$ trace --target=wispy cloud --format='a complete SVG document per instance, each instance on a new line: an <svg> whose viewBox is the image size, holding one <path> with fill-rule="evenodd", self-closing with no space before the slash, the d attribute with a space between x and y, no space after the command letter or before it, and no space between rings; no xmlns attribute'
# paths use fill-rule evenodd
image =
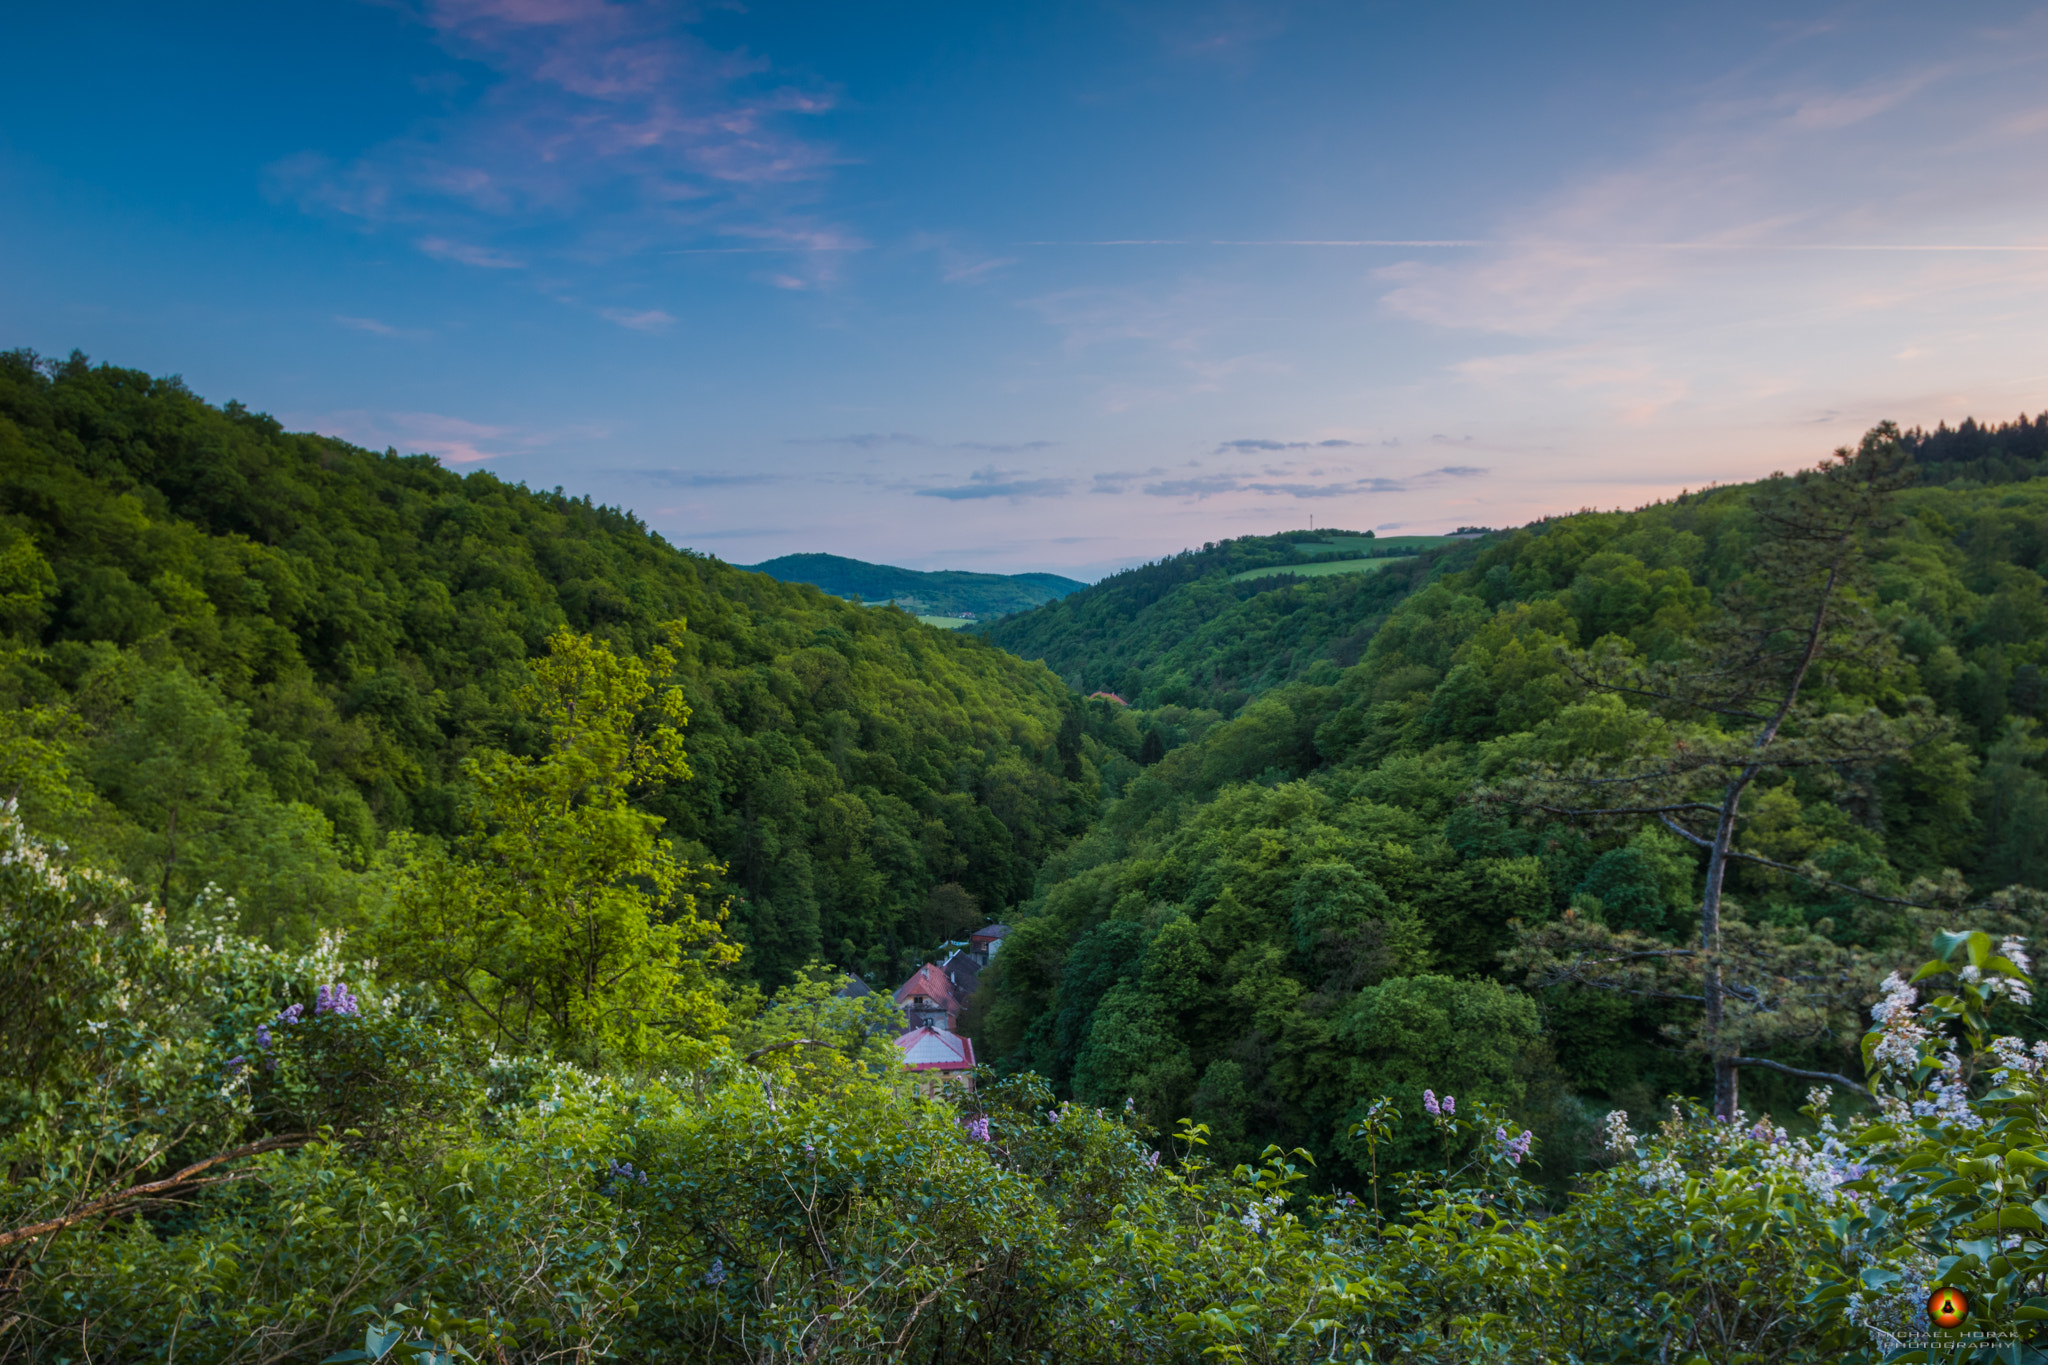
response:
<svg viewBox="0 0 2048 1365"><path fill-rule="evenodd" d="M823 437L791 438L784 443L794 445L836 445L868 450L896 446L936 449L948 449L988 454L1016 454L1040 451L1056 447L1057 442L1042 440L1015 442L997 442L966 440L942 443L920 435L900 432L866 432Z"/></svg>
<svg viewBox="0 0 2048 1365"><path fill-rule="evenodd" d="M472 243L460 242L441 237L423 237L414 243L425 255L483 269L523 269L527 265L524 260L505 252Z"/></svg>
<svg viewBox="0 0 2048 1365"><path fill-rule="evenodd" d="M334 322L341 327L378 336L416 339L433 335L429 330L398 327L374 318L343 315L335 315Z"/></svg>
<svg viewBox="0 0 2048 1365"><path fill-rule="evenodd" d="M692 14L657 0L424 0L412 12L452 57L492 73L444 115L346 160L316 151L289 157L270 168L273 187L311 211L342 215L370 225L417 224L416 246L428 255L484 268L513 269L543 255L556 263L738 237L760 250L813 251L837 230L804 222L788 188L825 177L840 159L828 145L795 132L795 121L833 107L831 90L777 79L768 60L742 52L716 50L687 31Z"/></svg>
<svg viewBox="0 0 2048 1365"><path fill-rule="evenodd" d="M1059 443L1043 440L1034 440L1014 443L996 443L977 441L964 441L952 443L949 448L967 451L996 454L1012 454L1034 452L1052 448Z"/></svg>
<svg viewBox="0 0 2048 1365"><path fill-rule="evenodd" d="M1874 261L1882 259L1889 304L1920 292L1903 280L1932 271L1945 288L1962 279L2044 279L2039 217L2048 202L2032 172L2045 128L2013 125L2005 75L2048 60L2047 28L1996 43L1958 35L1958 56L1913 58L1848 85L1830 85L1807 63L1731 77L1707 98L1674 113L1666 133L1639 159L1567 182L1541 200L1508 210L1500 232L1458 253L1411 257L1376 269L1385 312L1434 326L1536 337L1597 336L1611 345L1623 324L1652 321L1661 333L1766 307L1778 320L1843 309L1870 291ZM1955 212L1956 166L1979 165L1970 215ZM1866 169L1880 146L1887 174L1872 178Z"/></svg>
<svg viewBox="0 0 2048 1365"><path fill-rule="evenodd" d="M866 432L820 437L789 438L785 444L798 445L842 445L864 450L893 446L929 446L933 443L924 437L913 434L897 432L888 433Z"/></svg>
<svg viewBox="0 0 2048 1365"><path fill-rule="evenodd" d="M913 490L916 495L957 501L999 498L1017 499L1062 496L1071 489L1075 481L1069 478L1023 478L1015 471L1003 471L991 467L970 475L968 483L917 488Z"/></svg>
<svg viewBox="0 0 2048 1365"><path fill-rule="evenodd" d="M1172 498L1201 498L1238 491L1245 486L1237 477L1229 475L1208 475L1165 480L1143 485L1142 490L1147 495Z"/></svg>
<svg viewBox="0 0 2048 1365"><path fill-rule="evenodd" d="M645 332L659 332L673 325L676 320L671 314L658 309L640 310L641 311L612 308L600 310L600 316L625 328Z"/></svg>
<svg viewBox="0 0 2048 1365"><path fill-rule="evenodd" d="M434 412L347 410L314 415L287 414L283 418L288 426L335 436L372 449L389 447L403 454L427 453L447 464L468 464L546 449L566 441L599 439L608 433L601 427L583 426L542 429L507 423L485 423Z"/></svg>
<svg viewBox="0 0 2048 1365"><path fill-rule="evenodd" d="M1214 453L1221 454L1233 452L1267 452L1289 450L1353 448L1362 448L1365 443L1342 439L1328 439L1317 441L1280 441L1268 439L1238 439L1223 442L1217 446Z"/></svg>
<svg viewBox="0 0 2048 1365"><path fill-rule="evenodd" d="M1162 479L1142 485L1141 492L1154 497L1198 500L1229 494L1247 494L1303 500L1414 492L1439 480L1471 478L1490 472L1475 466L1447 466L1404 477L1370 475L1328 478L1322 469L1308 470L1305 477L1288 478L1271 469L1258 476L1240 472L1191 475ZM1104 486L1099 476L1097 491L1120 492L1125 485ZM1282 448L1299 448L1304 442Z"/></svg>
<svg viewBox="0 0 2048 1365"><path fill-rule="evenodd" d="M308 420L307 427L371 448L390 447L403 454L426 453L448 464L467 464L498 458L530 443L516 427L478 422L432 412L373 412L354 410L328 414Z"/></svg>
<svg viewBox="0 0 2048 1365"><path fill-rule="evenodd" d="M665 487L692 489L703 489L759 486L776 482L781 476L765 473L740 473L694 470L672 467L611 470L617 476L638 479Z"/></svg>

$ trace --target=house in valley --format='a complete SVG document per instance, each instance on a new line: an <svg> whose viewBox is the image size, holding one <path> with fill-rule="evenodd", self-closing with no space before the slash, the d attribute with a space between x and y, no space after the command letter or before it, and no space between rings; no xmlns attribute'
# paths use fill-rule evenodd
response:
<svg viewBox="0 0 2048 1365"><path fill-rule="evenodd" d="M909 1030L896 1039L907 1068L925 1074L926 1090L949 1078L971 1086L975 1062L972 1041L958 1032L961 1013L977 989L979 974L995 954L1009 931L1006 925L995 924L976 931L967 941L943 944L940 961L923 963L894 993L894 1002L904 1010Z"/></svg>
<svg viewBox="0 0 2048 1365"><path fill-rule="evenodd" d="M941 1084L956 1083L972 1090L975 1059L971 1040L948 1030L925 1027L913 1029L896 1040L898 1047L903 1050L905 1067L919 1074L919 1089L927 1095L935 1093Z"/></svg>
<svg viewBox="0 0 2048 1365"><path fill-rule="evenodd" d="M954 994L950 980L938 964L926 963L901 985L894 994L895 1003L903 1009L911 1030L938 1029L949 1032L955 1030L962 1003Z"/></svg>

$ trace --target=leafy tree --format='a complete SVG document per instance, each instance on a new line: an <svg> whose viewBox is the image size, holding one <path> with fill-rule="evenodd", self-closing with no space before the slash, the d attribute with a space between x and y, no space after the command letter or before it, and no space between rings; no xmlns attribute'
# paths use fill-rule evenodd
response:
<svg viewBox="0 0 2048 1365"><path fill-rule="evenodd" d="M703 1041L727 1024L710 972L738 955L719 933L721 914L699 915L700 874L657 837L661 821L630 805L636 787L688 777L680 730L689 715L678 688L656 682L674 669L676 657L665 645L651 650L648 662L619 655L603 642L561 631L522 699L546 746L536 758L491 750L470 762L477 801L471 828L447 851L417 839L405 847L402 878L378 935L380 944L410 974L438 985L496 1043L523 1048L550 1046L566 1055L625 1059L702 1056Z"/></svg>
<svg viewBox="0 0 2048 1365"><path fill-rule="evenodd" d="M143 682L131 709L95 747L92 773L101 792L142 826L140 845L127 861L152 869L149 879L163 904L173 904L173 879L193 862L180 866L180 853L218 833L256 778L243 738L247 720L181 665L175 664ZM198 890L188 885L183 900Z"/></svg>

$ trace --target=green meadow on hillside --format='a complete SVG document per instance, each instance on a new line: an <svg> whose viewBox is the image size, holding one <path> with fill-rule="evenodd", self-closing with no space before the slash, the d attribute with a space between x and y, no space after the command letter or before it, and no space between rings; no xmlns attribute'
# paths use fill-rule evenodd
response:
<svg viewBox="0 0 2048 1365"><path fill-rule="evenodd" d="M1237 582L1280 576L1317 577L1342 574L1377 573L1391 564L1413 559L1413 555L1390 555L1372 558L1312 560L1292 565L1282 565L1241 571L1230 576L1230 581Z"/></svg>

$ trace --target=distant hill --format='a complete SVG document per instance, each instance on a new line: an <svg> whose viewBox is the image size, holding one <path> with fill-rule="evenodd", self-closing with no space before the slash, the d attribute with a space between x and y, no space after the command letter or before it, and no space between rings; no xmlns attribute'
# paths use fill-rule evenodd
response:
<svg viewBox="0 0 2048 1365"><path fill-rule="evenodd" d="M1329 676L1357 662L1372 634L1392 609L1442 568L1471 560L1481 533L1376 538L1368 534L1315 530L1219 541L1109 576L1084 591L978 629L990 642L1051 667L1074 691L1110 690L1142 706L1182 705L1233 714L1253 696L1289 680Z"/></svg>
<svg viewBox="0 0 2048 1365"><path fill-rule="evenodd" d="M893 601L918 615L953 616L970 611L981 617L998 616L1031 609L1085 588L1085 583L1048 573L1002 575L955 571L922 572L819 553L787 555L745 568L787 582L808 583L836 596L872 603Z"/></svg>

